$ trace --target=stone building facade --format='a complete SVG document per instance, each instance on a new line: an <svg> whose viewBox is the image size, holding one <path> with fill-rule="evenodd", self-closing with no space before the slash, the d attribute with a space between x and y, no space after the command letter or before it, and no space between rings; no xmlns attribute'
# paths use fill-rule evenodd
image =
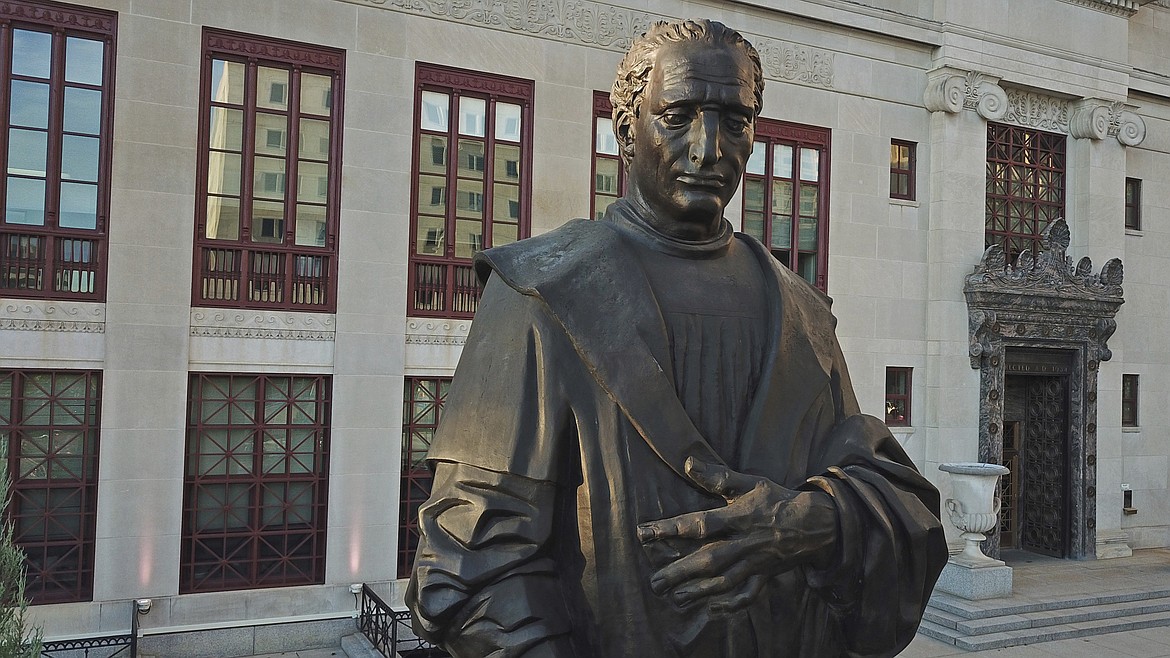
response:
<svg viewBox="0 0 1170 658"><path fill-rule="evenodd" d="M0 0L7 175L0 224L0 425L17 491L14 513L34 565L35 612L51 638L125 629L127 600L152 599L142 627L159 643L176 633L213 632L225 648L293 648L288 621L318 636L351 628L351 583L374 583L399 598L413 530L408 516L428 487L420 463L478 298L467 265L470 253L600 212L623 184L606 118L613 73L630 40L656 19L702 16L739 28L759 48L767 81L756 152L728 218L833 297L839 335L864 412L885 417L918 466L947 493L941 462L982 460L1013 464L999 543L1082 560L1170 545L1170 347L1170 282L1170 3L1166 0L864 0L703 1L353 0L250 1Z"/></svg>

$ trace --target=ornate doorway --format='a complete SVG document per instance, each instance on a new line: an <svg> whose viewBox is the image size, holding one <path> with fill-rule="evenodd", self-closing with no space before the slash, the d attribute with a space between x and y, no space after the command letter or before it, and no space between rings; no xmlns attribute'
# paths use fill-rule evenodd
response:
<svg viewBox="0 0 1170 658"><path fill-rule="evenodd" d="M1002 538L1029 550L1078 559L1090 559L1096 556L1096 533L1097 373L1100 362L1112 358L1106 342L1116 328L1114 317L1122 302L1122 261L1112 258L1096 275L1087 256L1073 266L1066 254L1070 233L1064 220L1056 220L1043 232L1040 252L1023 251L1012 265L1007 264L1001 247L991 246L964 285L969 314L971 366L980 371L979 461L1002 464L1016 456L1018 461L1005 486L1014 499L999 532L990 537L985 549L997 556ZM1021 399L1025 411L1016 410Z"/></svg>
<svg viewBox="0 0 1170 658"><path fill-rule="evenodd" d="M1001 547L1022 549L1056 557L1067 557L1069 547L1070 471L1069 454L1069 382L1073 353L1065 351L1008 348L1004 392L1004 427L1003 462L1012 472L1001 483L1001 494L1006 510L1001 519Z"/></svg>

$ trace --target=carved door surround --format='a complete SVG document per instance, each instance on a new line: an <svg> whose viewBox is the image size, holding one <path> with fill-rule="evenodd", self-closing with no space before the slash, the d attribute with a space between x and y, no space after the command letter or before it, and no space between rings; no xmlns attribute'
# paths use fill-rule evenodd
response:
<svg viewBox="0 0 1170 658"><path fill-rule="evenodd" d="M1069 504L1069 557L1076 559L1095 558L1096 469L1097 441L1097 376L1099 363L1112 357L1106 343L1117 327L1114 318L1124 300L1122 293L1123 266L1119 259L1110 259L1096 275L1087 256L1074 265L1066 253L1071 240L1067 224L1062 219L1052 222L1042 235L1040 252L1023 251L1014 264L1008 265L1000 246L989 247L972 274L966 277L965 290L969 316L971 366L980 371L979 461L1003 463L1003 399L1007 347L1065 350L1073 354L1068 386L1069 420L1068 452ZM986 547L997 555L999 539L995 534Z"/></svg>

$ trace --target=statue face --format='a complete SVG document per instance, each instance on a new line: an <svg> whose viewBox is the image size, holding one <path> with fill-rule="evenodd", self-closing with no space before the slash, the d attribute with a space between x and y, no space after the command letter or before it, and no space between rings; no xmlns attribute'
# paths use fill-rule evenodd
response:
<svg viewBox="0 0 1170 658"><path fill-rule="evenodd" d="M695 41L670 42L658 48L638 113L633 124L633 152L629 167L630 192L653 212L656 228L669 235L685 239L702 239L716 234L725 208L737 188L752 147L754 93L752 67L746 55L737 49Z"/></svg>

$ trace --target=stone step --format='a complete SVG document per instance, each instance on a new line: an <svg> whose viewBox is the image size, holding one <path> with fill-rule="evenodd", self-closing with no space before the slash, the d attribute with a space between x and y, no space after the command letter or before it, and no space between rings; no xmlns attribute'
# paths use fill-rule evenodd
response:
<svg viewBox="0 0 1170 658"><path fill-rule="evenodd" d="M918 632L935 639L967 651L994 649L1075 638L1164 626L1170 626L1170 612L1152 612L1122 617L1114 617L1088 621L1002 631L978 635L966 635L958 630L924 619Z"/></svg>
<svg viewBox="0 0 1170 658"><path fill-rule="evenodd" d="M962 635L971 636L1080 623L1155 613L1170 612L1170 597L1142 598L1114 603L1098 603L1077 607L1068 607L1012 613L1005 610L1003 614L973 619L928 606L923 618L940 626L952 629Z"/></svg>
<svg viewBox="0 0 1170 658"><path fill-rule="evenodd" d="M928 609L933 609L971 620L1048 611L1063 610L1159 599L1170 598L1170 588L1141 591L1129 590L1091 594L1080 594L1063 597L1054 597L1043 600L1032 600L1014 597L973 601L937 591L931 597Z"/></svg>

